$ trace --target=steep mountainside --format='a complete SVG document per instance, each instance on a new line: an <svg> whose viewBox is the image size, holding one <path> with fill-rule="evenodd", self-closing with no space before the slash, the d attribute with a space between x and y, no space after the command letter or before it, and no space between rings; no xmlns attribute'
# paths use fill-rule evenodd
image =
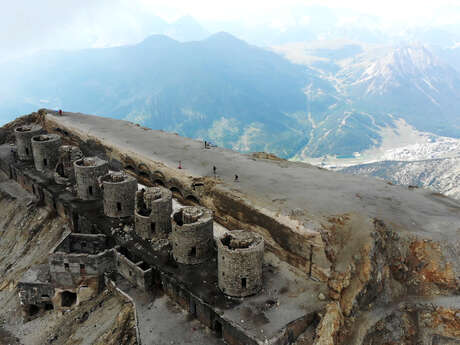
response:
<svg viewBox="0 0 460 345"><path fill-rule="evenodd" d="M459 73L441 62L423 46L369 48L353 42L328 44L319 42L309 46L290 45L276 49L292 62L271 51L252 46L226 33L220 33L201 41L180 43L165 36L152 36L137 45L105 49L96 49L72 52L47 52L0 67L0 74L5 82L0 85L0 112L7 114L30 111L39 107L80 109L85 112L126 119L152 128L173 131L188 137L205 139L219 145L243 152L258 151L272 152L284 158L304 159L328 154L346 157L381 144L383 128L394 126L395 120L401 117L416 128L429 132L456 137L460 136L458 120L460 80ZM186 17L178 24L199 30Z"/></svg>
<svg viewBox="0 0 460 345"><path fill-rule="evenodd" d="M133 313L131 305L122 302L110 293L106 292L95 299L84 303L71 311L62 314L51 311L46 312L44 316L26 323L23 323L18 297L17 284L27 270L33 265L47 262L49 251L55 246L57 242L68 230L67 224L50 209L36 206L34 197L0 172L0 207L1 211L0 224L0 278L0 345L32 345L43 344L64 345L103 345L117 345L121 344L134 345L135 339L133 325Z"/></svg>
<svg viewBox="0 0 460 345"><path fill-rule="evenodd" d="M396 184L409 185L431 189L457 199L460 199L460 158L446 158L442 159L438 159L415 161L385 161L374 163L352 166L341 170L342 172L361 175L378 177Z"/></svg>
<svg viewBox="0 0 460 345"><path fill-rule="evenodd" d="M422 130L434 132L443 135L458 136L460 125L458 120L460 115L460 77L456 70L442 62L423 46L406 46L393 49L380 57L374 58L364 55L360 55L348 63L344 63L341 71L337 74L337 78L343 82L345 92L363 109L374 111L379 108L383 112L395 114L402 117L411 124Z"/></svg>

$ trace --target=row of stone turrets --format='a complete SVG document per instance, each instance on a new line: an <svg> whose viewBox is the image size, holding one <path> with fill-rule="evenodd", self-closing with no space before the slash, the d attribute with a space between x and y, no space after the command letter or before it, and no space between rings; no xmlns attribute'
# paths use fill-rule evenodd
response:
<svg viewBox="0 0 460 345"><path fill-rule="evenodd" d="M77 146L62 146L60 136L55 134L44 134L41 126L24 126L15 129L18 159L24 161L34 161L36 170L46 173L53 173L57 184L75 185L77 196L83 200L103 200L104 214L109 217L120 218L134 216L136 233L144 239L151 240L169 239L174 259L180 264L200 264L210 259L214 252L213 215L212 210L199 206L184 207L173 213L171 191L160 187L149 188L138 191L138 184L135 178L122 172L109 172L109 162L97 157L85 157ZM218 254L218 284L221 291L230 296L241 297L252 295L258 292L262 286L262 272L264 248L264 242L261 236L248 231L236 230L228 233L217 241Z"/></svg>

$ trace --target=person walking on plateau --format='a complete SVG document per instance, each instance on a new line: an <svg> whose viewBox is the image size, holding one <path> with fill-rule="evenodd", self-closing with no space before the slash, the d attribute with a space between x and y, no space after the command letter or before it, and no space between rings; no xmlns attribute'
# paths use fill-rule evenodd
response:
<svg viewBox="0 0 460 345"><path fill-rule="evenodd" d="M237 182L238 182L238 178L239 178L237 174L235 174L234 181Z"/></svg>
<svg viewBox="0 0 460 345"><path fill-rule="evenodd" d="M179 162L178 169L182 169L181 162L180 160Z"/></svg>
<svg viewBox="0 0 460 345"><path fill-rule="evenodd" d="M60 108L58 112L60 117L61 115L62 117L62 111Z"/></svg>
<svg viewBox="0 0 460 345"><path fill-rule="evenodd" d="M205 139L204 143L204 147L206 150L207 146L207 142Z"/></svg>
<svg viewBox="0 0 460 345"><path fill-rule="evenodd" d="M216 175L216 168L217 167L213 166L213 173L215 177Z"/></svg>

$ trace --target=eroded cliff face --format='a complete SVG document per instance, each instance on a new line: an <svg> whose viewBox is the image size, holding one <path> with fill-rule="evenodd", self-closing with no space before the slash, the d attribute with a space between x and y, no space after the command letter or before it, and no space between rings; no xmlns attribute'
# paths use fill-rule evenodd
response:
<svg viewBox="0 0 460 345"><path fill-rule="evenodd" d="M109 159L113 168L123 168L137 177L140 182L148 185L154 182L170 188L176 198L185 203L199 203L214 210L218 221L229 228L242 228L258 232L264 236L268 248L280 259L299 269L299 273L321 281L328 287L328 295L317 298L328 301L327 307L321 312L316 326L299 339L298 345L337 345L398 344L411 345L460 344L460 227L436 233L418 230L415 225L410 229L356 212L333 215L315 214L306 209L293 210L289 217L259 207L248 196L224 186L218 178L189 176L158 161L145 163L144 157L134 152L125 152L116 147L108 147L96 139L62 126L61 131L67 143L77 144L87 153ZM66 225L46 208L35 209L32 197L18 190L1 193L0 208L0 248L5 254L0 257L0 271L4 278L0 284L0 305L6 305L6 310L14 310L16 296L11 292L20 277L32 264L44 262L52 246L64 233ZM90 341L97 344L131 344L133 340L133 316L130 307L110 295L104 295L79 307L80 312L65 314L59 321L44 317L22 329L8 312L0 311L0 315L5 322L4 330L18 335L24 344L34 344L25 333L43 322L70 328L70 332L65 337L53 339L53 344L90 344L72 336L85 329L90 334L95 334ZM441 196L436 197L452 212L459 212L460 207ZM46 331L40 331L40 340L47 341L54 337L53 328L45 327ZM35 113L32 117L19 119L10 128L28 121L44 121ZM99 333L86 328L95 323L105 325ZM302 222L303 217L314 219L314 227ZM56 132L56 125L50 121L47 130ZM75 322L86 318L85 313L99 315L81 322ZM7 130L2 134L8 141L9 135ZM6 182L2 190L11 189ZM356 198L363 198L356 192Z"/></svg>
<svg viewBox="0 0 460 345"><path fill-rule="evenodd" d="M58 241L68 230L66 222L49 209L45 207L36 207L34 196L26 192L17 184L7 179L5 175L0 173L0 304L0 344L26 345L49 344L67 345L86 344L136 344L136 338L134 328L134 316L131 304L125 303L107 291L91 301L82 303L68 312L63 313L54 311L47 312L42 316L27 323L23 323L16 286L23 275L31 266L47 262L49 252Z"/></svg>
<svg viewBox="0 0 460 345"><path fill-rule="evenodd" d="M325 231L325 238L329 246L333 269L328 282L330 298L336 301L333 307L328 307L322 320L322 324L327 320L328 327L322 326L317 329L317 344L387 344L427 345L440 344L460 344L460 271L459 267L460 243L458 238L441 235L417 234L398 231L379 220L373 220L374 231L359 240L352 235L344 239L347 225L356 221L352 215L344 215L335 220L345 231L337 232L337 226ZM342 252L348 248L347 244L352 244L357 250Z"/></svg>

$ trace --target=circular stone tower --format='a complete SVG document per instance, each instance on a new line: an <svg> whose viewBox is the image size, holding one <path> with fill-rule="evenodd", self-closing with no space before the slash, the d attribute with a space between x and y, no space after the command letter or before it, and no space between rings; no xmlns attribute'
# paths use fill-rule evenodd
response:
<svg viewBox="0 0 460 345"><path fill-rule="evenodd" d="M167 238L171 230L172 197L171 191L165 188L158 187L154 187L141 190L136 193L135 212L135 230L139 236L145 239L155 239Z"/></svg>
<svg viewBox="0 0 460 345"><path fill-rule="evenodd" d="M75 182L75 177L74 162L82 158L83 154L79 148L75 146L64 145L59 148L59 159L55 169L54 177L57 184L68 185L73 185Z"/></svg>
<svg viewBox="0 0 460 345"><path fill-rule="evenodd" d="M85 200L96 200L102 198L101 188L100 190L98 178L107 174L109 170L108 162L97 157L85 157L74 162L74 169L76 180L77 194L80 199Z"/></svg>
<svg viewBox="0 0 460 345"><path fill-rule="evenodd" d="M196 264L204 262L212 255L213 243L213 216L212 211L206 208L193 206L189 207L185 207L174 213L172 220L172 232L170 237L173 249L172 250L174 258L177 262L185 264Z"/></svg>
<svg viewBox="0 0 460 345"><path fill-rule="evenodd" d="M43 135L34 136L31 141L32 143L33 156L36 170L41 171L49 171L53 172L55 168L58 161L59 155L59 148L61 145L61 137L56 134L41 134Z"/></svg>
<svg viewBox="0 0 460 345"><path fill-rule="evenodd" d="M41 126L37 125L26 125L15 128L14 132L16 140L17 153L19 160L24 161L32 161L33 159L32 141L32 137L36 136L42 133L43 130Z"/></svg>
<svg viewBox="0 0 460 345"><path fill-rule="evenodd" d="M109 217L118 218L132 216L134 213L135 196L138 184L136 179L133 177L120 172L112 172L100 178L102 184L103 192L104 214Z"/></svg>
<svg viewBox="0 0 460 345"><path fill-rule="evenodd" d="M243 230L236 230L230 232L217 241L218 251L218 285L222 292L229 296L238 297L243 297L256 294L262 287L262 275L264 252L264 242L263 237L255 233Z"/></svg>

